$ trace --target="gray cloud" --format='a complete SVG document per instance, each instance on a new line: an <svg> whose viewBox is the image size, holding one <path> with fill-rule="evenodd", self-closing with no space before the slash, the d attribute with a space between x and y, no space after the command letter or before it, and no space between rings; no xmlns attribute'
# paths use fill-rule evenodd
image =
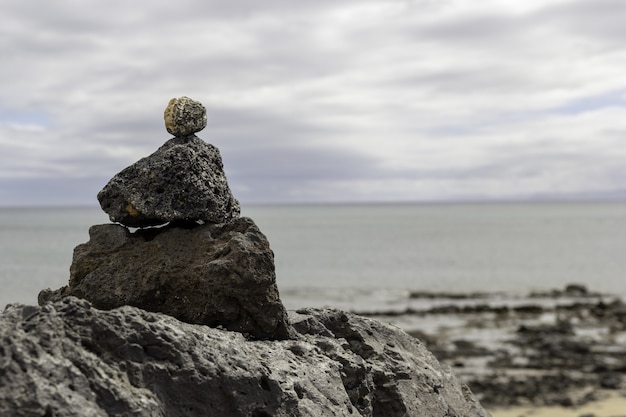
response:
<svg viewBox="0 0 626 417"><path fill-rule="evenodd" d="M558 25L567 30L569 35L583 41L592 37L596 37L603 42L608 42L605 47L612 46L622 48L625 31L624 20L626 13L626 4L618 0L600 0L596 1L578 0L559 4L549 8L540 14L536 14L536 18L548 24Z"/></svg>
<svg viewBox="0 0 626 417"><path fill-rule="evenodd" d="M232 187L244 201L455 199L476 196L501 198L559 194L594 195L622 189L620 176L626 163L621 143L626 126L623 38L626 16L623 1L568 0L551 5L531 2L508 6L497 0L475 3L468 9L460 2L391 0L291 2L284 0L228 2L224 0L134 3L116 1L82 4L66 1L33 5L16 1L5 2L0 20L0 52L6 59L0 69L0 205L59 203L76 199L93 202L83 189L104 181L125 166L150 153L170 137L163 127L162 112L170 97L187 95L205 103L210 125L198 135L220 148Z"/></svg>
<svg viewBox="0 0 626 417"><path fill-rule="evenodd" d="M347 152L337 152L329 153L322 150L308 149L284 146L276 149L269 149L261 147L235 153L233 157L224 157L225 168L234 193L243 201L270 202L274 199L284 199L286 195L292 201L315 201L319 196L320 190L325 183L380 178L389 175L378 167L376 161L370 158ZM327 199L344 201L345 200L328 192Z"/></svg>
<svg viewBox="0 0 626 417"><path fill-rule="evenodd" d="M12 205L24 205L69 206L98 206L98 202L96 196L97 192L105 185L108 179L100 178L12 178L10 179L0 178L0 201L5 202L16 202Z"/></svg>

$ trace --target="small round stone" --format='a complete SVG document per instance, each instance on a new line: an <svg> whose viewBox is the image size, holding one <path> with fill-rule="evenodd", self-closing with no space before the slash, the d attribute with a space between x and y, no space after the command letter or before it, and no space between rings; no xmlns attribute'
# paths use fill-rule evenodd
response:
<svg viewBox="0 0 626 417"><path fill-rule="evenodd" d="M168 132L176 137L187 136L200 131L206 127L207 121L206 108L199 102L184 96L183 97L171 99L164 113L165 125Z"/></svg>

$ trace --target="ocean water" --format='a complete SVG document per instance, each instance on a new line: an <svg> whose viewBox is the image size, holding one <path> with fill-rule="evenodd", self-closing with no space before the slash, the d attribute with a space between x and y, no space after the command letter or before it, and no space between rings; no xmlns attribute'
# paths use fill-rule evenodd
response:
<svg viewBox="0 0 626 417"><path fill-rule="evenodd" d="M626 202L562 203L400 204L292 205L245 205L241 214L253 218L268 238L275 255L278 287L283 301L288 308L323 306L357 310L387 309L405 304L411 291L464 292L489 291L525 294L530 291L561 288L570 283L585 284L591 289L622 296L626 295ZM73 247L88 240L89 225L109 222L107 216L97 208L1 208L0 213L0 308L11 302L36 304L38 292L44 288L57 288L68 283Z"/></svg>

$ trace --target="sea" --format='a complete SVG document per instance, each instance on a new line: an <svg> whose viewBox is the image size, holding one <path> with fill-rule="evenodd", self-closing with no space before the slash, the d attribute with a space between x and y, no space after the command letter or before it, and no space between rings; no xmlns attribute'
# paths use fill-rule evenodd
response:
<svg viewBox="0 0 626 417"><path fill-rule="evenodd" d="M280 296L287 308L328 307L357 311L401 309L410 303L411 294L417 292L442 292L455 293L500 292L518 294L564 288L567 284L581 284L594 291L626 297L626 201L602 202L581 202L456 203L244 205L241 214L252 218L268 238L275 257L277 280ZM8 303L36 304L39 291L45 288L55 289L67 284L74 247L88 240L88 230L91 225L110 222L108 218L99 208L0 208L0 310Z"/></svg>

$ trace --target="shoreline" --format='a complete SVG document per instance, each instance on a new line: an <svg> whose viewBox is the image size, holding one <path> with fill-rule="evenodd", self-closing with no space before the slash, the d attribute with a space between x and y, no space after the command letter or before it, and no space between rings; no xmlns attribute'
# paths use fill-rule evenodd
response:
<svg viewBox="0 0 626 417"><path fill-rule="evenodd" d="M591 402L579 407L570 407L548 406L537 407L521 406L502 408L493 408L488 410L493 417L579 417L583 416L594 417L626 417L626 392L610 392L606 393L606 398Z"/></svg>
<svg viewBox="0 0 626 417"><path fill-rule="evenodd" d="M487 410L495 410L494 415L503 417L527 415L539 416L545 406L555 416L581 415L569 413L595 403L597 407L618 403L623 412L607 416L626 415L626 334L626 305L624 297L590 291L584 286L571 284L562 289L511 297L501 293L414 293L411 307L401 311L362 311L357 313L396 325L419 340L443 363L451 367L462 382L468 385Z"/></svg>

